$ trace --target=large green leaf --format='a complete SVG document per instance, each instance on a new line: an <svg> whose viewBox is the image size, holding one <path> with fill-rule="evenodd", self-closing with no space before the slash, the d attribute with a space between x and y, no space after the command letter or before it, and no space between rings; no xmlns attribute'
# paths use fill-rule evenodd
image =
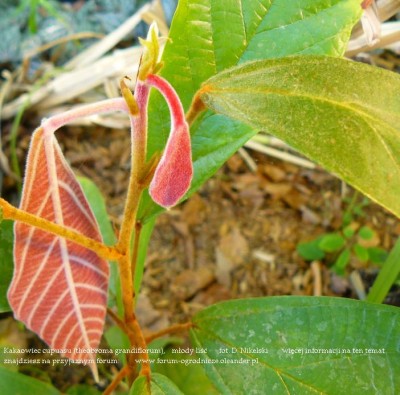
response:
<svg viewBox="0 0 400 395"><path fill-rule="evenodd" d="M222 394L330 394L334 395L349 394L391 394L400 393L400 339L399 335L400 321L400 309L390 306L378 305L349 299L320 297L296 297L288 296L227 301L210 307L197 314L193 321L192 339L195 346L205 348L207 352L202 358L207 373Z"/></svg>
<svg viewBox="0 0 400 395"><path fill-rule="evenodd" d="M248 60L282 57L297 54L322 54L339 56L344 53L351 29L361 15L360 0L225 0L180 0L170 31L170 39L167 43L163 55L164 67L160 73L170 81L182 99L185 109L189 108L192 98L203 82L220 71ZM223 116L207 113L191 127L195 175L189 194L198 188L246 141L255 133L253 129ZM159 94L153 94L150 103L150 115L148 149L149 156L155 152L162 150L169 132L169 113L163 100ZM141 210L141 218L147 218L159 211L146 195Z"/></svg>
<svg viewBox="0 0 400 395"><path fill-rule="evenodd" d="M215 111L244 122L256 129L262 129L281 138L298 150L322 165L398 216L400 216L400 78L397 74L363 64L337 58L313 56L300 56L273 60L257 61L225 71L208 80L202 88L204 92L201 97L207 105Z"/></svg>
<svg viewBox="0 0 400 395"><path fill-rule="evenodd" d="M59 395L60 393L58 390L49 384L28 376L9 370L7 368L0 366L0 394L5 395L24 395L28 394L55 395Z"/></svg>
<svg viewBox="0 0 400 395"><path fill-rule="evenodd" d="M1 272L0 281L0 312L6 312L11 310L7 298L7 291L12 278L13 268L13 221L7 221L0 222L0 274Z"/></svg>
<svg viewBox="0 0 400 395"><path fill-rule="evenodd" d="M166 377L158 373L154 373L151 375L150 392L148 389L146 378L145 376L140 376L134 383L129 394L132 395L183 395L183 393L177 388L175 384Z"/></svg>

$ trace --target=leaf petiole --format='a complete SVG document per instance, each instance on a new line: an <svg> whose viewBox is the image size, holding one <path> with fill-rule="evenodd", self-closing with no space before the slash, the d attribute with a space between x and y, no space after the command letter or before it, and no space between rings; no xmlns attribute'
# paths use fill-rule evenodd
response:
<svg viewBox="0 0 400 395"><path fill-rule="evenodd" d="M121 259L122 254L116 250L116 248L107 246L99 242L71 229L57 224L15 207L10 204L4 199L0 198L0 206L4 219L8 219L21 222L47 232L64 238L95 252L100 257L107 260L116 260Z"/></svg>

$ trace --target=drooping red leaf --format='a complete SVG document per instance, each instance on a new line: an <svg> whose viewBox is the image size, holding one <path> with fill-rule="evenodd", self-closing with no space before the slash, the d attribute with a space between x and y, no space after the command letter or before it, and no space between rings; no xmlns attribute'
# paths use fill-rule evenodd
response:
<svg viewBox="0 0 400 395"><path fill-rule="evenodd" d="M83 360L91 368L96 379L97 369L95 363L95 353L90 350L98 347L103 331L106 310L108 282L108 264L93 252L72 242L18 222L15 225L14 257L15 263L14 274L8 293L9 302L16 318L37 334L53 349L59 350L60 354L76 361ZM28 156L26 172L21 204L21 209L56 223L73 229L97 241L102 241L96 220L72 171L65 160L53 133L45 133L42 127L34 132Z"/></svg>
<svg viewBox="0 0 400 395"><path fill-rule="evenodd" d="M188 190L193 176L193 170L191 152L191 145L189 127L185 119L183 107L178 96L175 91L169 83L161 77L154 75L149 75L146 81L149 85L155 87L161 92L168 103L171 115L171 131L164 151L149 188L150 195L155 202L164 207L168 208L178 203L178 202Z"/></svg>

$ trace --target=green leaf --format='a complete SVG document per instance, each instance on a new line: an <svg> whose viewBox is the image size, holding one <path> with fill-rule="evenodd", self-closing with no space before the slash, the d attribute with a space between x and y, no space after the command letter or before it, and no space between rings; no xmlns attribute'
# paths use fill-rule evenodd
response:
<svg viewBox="0 0 400 395"><path fill-rule="evenodd" d="M175 384L166 377L158 373L153 373L151 376L151 393L148 389L146 379L144 376L139 376L135 381L128 395L151 395L169 395L184 395L176 386Z"/></svg>
<svg viewBox="0 0 400 395"><path fill-rule="evenodd" d="M49 384L38 380L34 378L12 371L0 365L0 394L5 395L23 395L27 394L54 395L60 395L60 392L55 388Z"/></svg>
<svg viewBox="0 0 400 395"><path fill-rule="evenodd" d="M361 15L360 0L303 0L299 1L287 0L250 0L246 1L230 0L180 0L171 26L170 33L163 55L164 67L160 74L167 79L177 91L187 111L195 93L203 82L220 71L249 60L280 57L298 54L321 54L340 56L344 53L351 30ZM198 188L217 171L220 166L257 131L234 120L207 112L191 127L194 167L194 178L189 194L193 193ZM150 101L149 135L148 142L148 157L163 149L170 129L170 116L166 105L159 94L153 94ZM140 215L144 219L163 211L146 196L142 203Z"/></svg>
<svg viewBox="0 0 400 395"><path fill-rule="evenodd" d="M66 390L66 394L71 395L101 395L101 392L96 389L95 387L85 384L76 384Z"/></svg>
<svg viewBox="0 0 400 395"><path fill-rule="evenodd" d="M139 251L135 271L135 283L134 285L136 294L139 293L143 276L145 262L149 243L154 227L156 218L152 218L143 225L140 233L139 244Z"/></svg>
<svg viewBox="0 0 400 395"><path fill-rule="evenodd" d="M116 237L110 220L108 214L105 201L103 195L93 181L85 177L77 177L79 182L88 201L99 226L104 243L108 245L114 245L116 241ZM123 307L120 281L117 264L114 262L110 262L110 269L109 296L108 303L109 307L118 306L118 311L122 314ZM111 340L115 338L110 335Z"/></svg>
<svg viewBox="0 0 400 395"><path fill-rule="evenodd" d="M351 388L351 395L386 393L399 393L400 389L400 343L392 329L400 326L400 309L391 306L377 305L349 299L322 297L268 297L224 302L210 307L196 314L193 321L195 326L191 333L194 346L208 349L203 358L206 372L222 394L270 393L275 394L348 394Z"/></svg>
<svg viewBox="0 0 400 395"><path fill-rule="evenodd" d="M116 237L110 220L108 215L106 206L104 198L102 194L98 188L93 181L85 177L77 177L80 184L88 201L98 223L105 244L110 245L114 245L116 241Z"/></svg>
<svg viewBox="0 0 400 395"><path fill-rule="evenodd" d="M104 336L108 344L114 351L118 349L121 350L125 350L130 349L130 342L128 336L124 333L120 327L113 325L104 332ZM118 358L122 365L126 364L126 353L116 353L117 358Z"/></svg>
<svg viewBox="0 0 400 395"><path fill-rule="evenodd" d="M320 249L326 252L335 252L341 249L345 244L345 239L338 233L328 233L322 237L318 245Z"/></svg>
<svg viewBox="0 0 400 395"><path fill-rule="evenodd" d="M178 353L173 353L171 349L168 349L161 359L153 365L153 371L164 375L174 382L181 391L186 395L196 395L201 394L214 395L218 395L218 393L206 375L202 365L199 362L199 355L196 357L191 357L186 354Z"/></svg>
<svg viewBox="0 0 400 395"><path fill-rule="evenodd" d="M371 66L342 59L314 56L304 56L253 62L223 72L212 78L203 86L201 96L207 106L215 111L245 122L255 128L261 128L285 141L299 151L316 161L395 214L400 217L400 126L400 78L397 74Z"/></svg>
<svg viewBox="0 0 400 395"><path fill-rule="evenodd" d="M369 260L369 256L368 249L364 247L359 244L355 244L353 247L353 250L357 257L361 262L366 262Z"/></svg>
<svg viewBox="0 0 400 395"><path fill-rule="evenodd" d="M383 302L390 289L397 279L400 274L400 238L398 238L393 248L390 252L385 262L368 295L367 296L367 300L370 302L379 303Z"/></svg>
<svg viewBox="0 0 400 395"><path fill-rule="evenodd" d="M337 259L333 267L332 268L337 274L342 275L344 274L345 270L346 267L350 259L351 254L350 249L346 248L341 253Z"/></svg>
<svg viewBox="0 0 400 395"><path fill-rule="evenodd" d="M343 229L343 235L347 238L351 238L353 235L354 237L355 231L351 225L349 225L347 226Z"/></svg>
<svg viewBox="0 0 400 395"><path fill-rule="evenodd" d="M134 382L129 393L129 395L151 395L150 391L147 385L146 377L144 376L139 376Z"/></svg>
<svg viewBox="0 0 400 395"><path fill-rule="evenodd" d="M11 311L7 298L7 291L9 287L11 280L13 272L13 241L14 237L13 230L13 222L6 220L0 223L0 274L1 272L0 281L0 313L3 312Z"/></svg>
<svg viewBox="0 0 400 395"><path fill-rule="evenodd" d="M388 252L382 248L376 247L369 247L368 250L369 258L371 262L377 264L381 264L386 260L388 256Z"/></svg>
<svg viewBox="0 0 400 395"><path fill-rule="evenodd" d="M165 354L165 350L168 346L181 345L184 341L184 339L176 336L177 337L163 337L155 339L148 344L148 350L152 350L153 351L150 356L151 365L151 369L153 370L153 366L155 366L157 362L158 358L160 358ZM161 373L163 372L158 372Z"/></svg>
<svg viewBox="0 0 400 395"><path fill-rule="evenodd" d="M296 248L297 251L302 258L309 261L318 260L322 260L325 256L325 254L319 246L320 240L321 242L322 237L320 237L316 239L308 242L299 243Z"/></svg>
<svg viewBox="0 0 400 395"><path fill-rule="evenodd" d="M369 240L373 238L375 236L375 232L371 228L367 226L363 226L359 231L358 233L359 237L365 240Z"/></svg>

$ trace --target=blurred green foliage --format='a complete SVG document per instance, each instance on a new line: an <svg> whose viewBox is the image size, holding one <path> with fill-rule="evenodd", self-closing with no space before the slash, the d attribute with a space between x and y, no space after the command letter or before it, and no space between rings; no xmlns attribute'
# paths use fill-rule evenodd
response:
<svg viewBox="0 0 400 395"><path fill-rule="evenodd" d="M359 226L357 221L366 216L363 210L368 204L368 200L363 196L359 202L360 194L356 192L350 200L345 200L348 205L343 215L341 228L336 231L326 233L310 241L299 243L297 246L297 251L302 258L308 261L319 260L325 260L337 274L343 275L352 257L363 263L369 262L374 264L381 265L384 263L388 255L387 251L377 246L367 246L367 241L376 237L376 232L368 226Z"/></svg>

